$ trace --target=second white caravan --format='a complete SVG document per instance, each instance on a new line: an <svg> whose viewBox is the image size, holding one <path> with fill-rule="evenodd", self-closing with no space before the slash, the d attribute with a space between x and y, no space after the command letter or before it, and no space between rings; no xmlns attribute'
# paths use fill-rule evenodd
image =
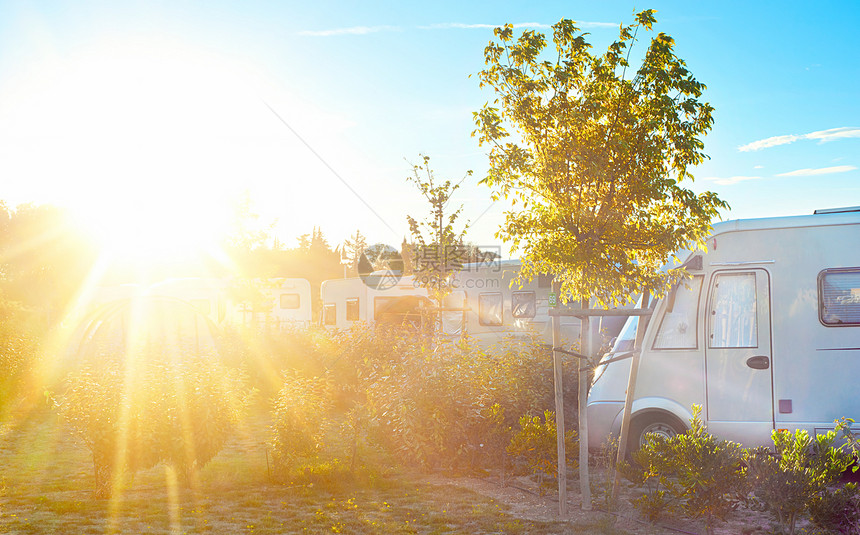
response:
<svg viewBox="0 0 860 535"><path fill-rule="evenodd" d="M446 309L442 314L442 332L452 337L466 335L486 345L502 341L509 337L533 333L545 344L552 344L551 320L549 313L550 280L546 276L519 285L511 283L517 278L521 263L518 259L478 264L466 264L451 280L451 292L443 303ZM409 275L399 279L396 284L383 285L384 289L370 287L357 277L324 281L321 288L323 307L322 324L329 328L345 329L358 321L370 324L383 323L421 322L422 309L432 309L435 305L414 275ZM572 317L561 318L561 333L564 346L579 345L580 320ZM619 332L621 324L616 318L608 318L602 325L594 325L607 340Z"/></svg>
<svg viewBox="0 0 860 535"><path fill-rule="evenodd" d="M705 252L692 252L686 262L691 277L654 304L654 313L645 332L632 412L629 448L637 448L647 432L674 434L687 428L692 404L703 406L703 419L712 434L750 446L769 445L773 429L804 429L812 434L832 429L834 420L843 417L860 418L860 400L855 385L860 372L860 207L822 211L806 216L731 221L715 224ZM598 448L610 434L619 434L631 359L607 363L597 369L588 400L589 446ZM630 318L607 360L631 352L638 319Z"/></svg>

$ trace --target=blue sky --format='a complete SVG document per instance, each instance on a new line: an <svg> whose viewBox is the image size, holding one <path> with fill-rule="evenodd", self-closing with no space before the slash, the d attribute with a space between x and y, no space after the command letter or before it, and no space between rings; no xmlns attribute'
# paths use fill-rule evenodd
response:
<svg viewBox="0 0 860 535"><path fill-rule="evenodd" d="M634 10L656 8L659 30L675 37L677 53L708 88L705 98L716 108L714 128L705 140L710 160L695 170L694 190L715 190L733 206L726 219L812 213L815 208L860 205L860 56L855 35L860 19L859 2L520 2L27 2L3 1L0 8L0 196L10 204L51 202L74 205L98 222L126 220L125 229L159 220L165 227L189 226L187 239L218 223L230 202L247 190L263 218L277 221L276 232L287 244L318 225L334 245L358 229L373 242L398 243L408 232L405 214L421 215L424 208L416 190L404 180L420 153L428 154L439 177L458 181L473 169L458 193L473 243L492 245L505 208L491 202L488 189L477 185L487 167L485 152L472 137L472 113L493 95L480 92L475 75L482 67L483 50L496 24L513 23L544 30L563 17L579 21L598 51L616 36L618 23L631 21Z"/></svg>

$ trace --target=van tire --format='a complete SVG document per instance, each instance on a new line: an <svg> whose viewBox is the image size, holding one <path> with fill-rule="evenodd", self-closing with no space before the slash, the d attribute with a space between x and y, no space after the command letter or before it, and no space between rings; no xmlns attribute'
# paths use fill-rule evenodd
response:
<svg viewBox="0 0 860 535"><path fill-rule="evenodd" d="M629 437L627 443L627 457L630 458L631 453L640 449L645 442L645 436L650 433L655 433L663 436L667 438L685 432L686 428L678 418L671 414L664 412L652 412L634 418L631 423Z"/></svg>

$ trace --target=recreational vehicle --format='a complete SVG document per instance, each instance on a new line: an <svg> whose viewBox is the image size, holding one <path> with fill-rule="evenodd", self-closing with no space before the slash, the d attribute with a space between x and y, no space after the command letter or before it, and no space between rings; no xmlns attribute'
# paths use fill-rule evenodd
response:
<svg viewBox="0 0 860 535"><path fill-rule="evenodd" d="M279 278L253 281L254 292L261 292L260 298L265 304L264 309L249 307L246 303L238 302L231 282L225 279L207 278L187 278L183 279L170 279L150 287L148 292L153 295L162 295L176 298L186 302L208 317L216 324L269 325L282 329L295 327L306 328L310 325L312 317L310 284L306 279L296 278Z"/></svg>
<svg viewBox="0 0 860 535"><path fill-rule="evenodd" d="M773 429L804 429L813 434L834 428L834 420L843 417L860 418L860 400L854 383L860 371L860 207L817 211L815 215L731 221L715 224L705 251L689 252L684 263L690 276L653 305L653 314L645 329L632 409L629 449L637 449L649 431L669 435L686 430L694 403L703 406L702 418L712 434L750 446L769 445ZM596 371L588 399L589 447L597 448L610 436L619 434L632 358L622 359L632 353L638 318L630 317L612 349Z"/></svg>
<svg viewBox="0 0 860 535"><path fill-rule="evenodd" d="M272 321L279 329L300 328L306 328L310 326L312 319L311 289L309 281L299 278L282 278L278 279L271 279L263 291L271 304L271 308L261 317L254 318L258 322Z"/></svg>
<svg viewBox="0 0 860 535"><path fill-rule="evenodd" d="M364 322L369 324L384 323L400 324L406 322L415 325L420 324L424 315L422 310L433 305L426 290L415 284L411 276L401 278L395 274L386 275L379 273L371 274L372 279L356 277L323 281L321 285L322 311L322 326L332 329L347 329L356 322Z"/></svg>
<svg viewBox="0 0 860 535"><path fill-rule="evenodd" d="M229 280L216 278L173 278L147 286L129 284L99 288L92 299L91 308L98 308L120 300L143 296L176 299L194 308L215 324L272 325L282 329L295 327L306 328L310 325L312 317L310 284L306 279L294 278L278 278L253 282L254 287L262 293L261 299L266 303L265 310L251 309L243 303L237 302Z"/></svg>
<svg viewBox="0 0 860 535"><path fill-rule="evenodd" d="M466 264L451 278L451 291L443 303L442 332L450 336L468 335L484 344L492 344L508 337L535 333L546 344L552 343L552 331L549 308L550 278L544 277L512 287L521 266L519 259L476 264ZM422 311L436 306L421 283L420 274L404 276L394 284L369 284L357 277L323 282L321 288L323 307L322 324L329 328L345 329L357 321L373 324L380 322L420 321ZM563 345L579 344L579 319L568 317L561 320ZM622 324L608 321L603 326L604 335L610 337L615 335Z"/></svg>

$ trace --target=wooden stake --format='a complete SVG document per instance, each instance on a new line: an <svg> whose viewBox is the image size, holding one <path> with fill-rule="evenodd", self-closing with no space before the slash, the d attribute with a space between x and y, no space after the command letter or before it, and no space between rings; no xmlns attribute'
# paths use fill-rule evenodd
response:
<svg viewBox="0 0 860 535"><path fill-rule="evenodd" d="M557 470L559 505L559 515L562 519L567 517L567 478L565 445L564 400L562 353L554 350L553 355L554 383L557 436ZM552 316L552 337L553 349L558 348L562 345L560 330L560 317ZM557 296L560 286L559 282L553 281L552 290Z"/></svg>
<svg viewBox="0 0 860 535"><path fill-rule="evenodd" d="M577 362L578 376L578 404L579 438L579 461L581 504L581 509L588 512L592 509L588 461L588 430L587 407L588 381L588 367L589 361L585 360ZM591 324L590 317L586 316L581 319L580 337L581 343L580 353L590 358L593 353L591 345ZM582 309L588 309L590 304L586 301L582 301Z"/></svg>
<svg viewBox="0 0 860 535"><path fill-rule="evenodd" d="M621 475L617 469L617 465L626 458L627 446L632 409L632 405L635 395L635 387L638 375L642 344L650 316L641 316L638 322L630 371L629 376L618 446L616 462L614 468L615 475L612 490L612 499L615 500L621 483ZM641 308L647 309L649 304L649 295L646 291L643 295Z"/></svg>

